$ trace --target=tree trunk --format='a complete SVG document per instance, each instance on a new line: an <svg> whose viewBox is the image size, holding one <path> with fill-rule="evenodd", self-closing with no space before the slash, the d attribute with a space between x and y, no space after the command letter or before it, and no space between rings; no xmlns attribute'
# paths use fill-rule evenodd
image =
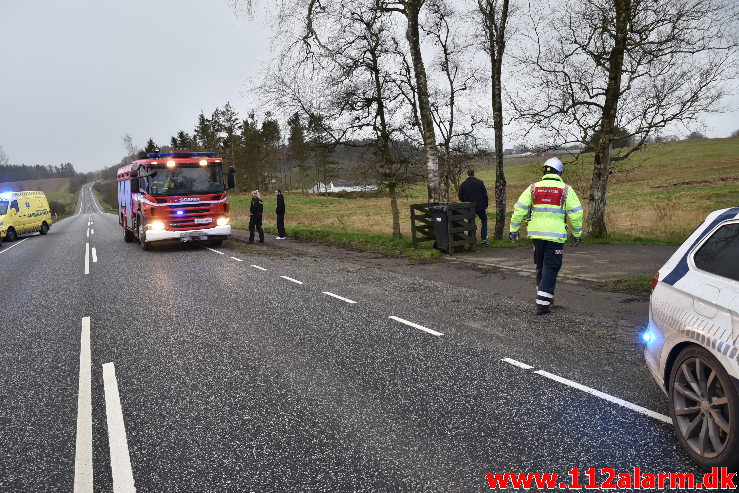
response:
<svg viewBox="0 0 739 493"><path fill-rule="evenodd" d="M629 20L631 16L631 0L613 0L616 16L616 23L614 37L614 45L609 56L608 67L608 80L601 122L600 137L596 154L589 198L589 207L587 221L587 234L592 237L601 238L607 236L607 230L605 218L607 187L610 171L612 142L616 120L618 104L621 93L621 82L624 58L629 30Z"/></svg>
<svg viewBox="0 0 739 493"><path fill-rule="evenodd" d="M502 65L500 57L495 56L492 74L492 101L495 144L496 174L495 192L496 212L496 217L494 229L494 239L499 240L503 238L506 216L506 182L504 170L503 128L502 99L501 81Z"/></svg>
<svg viewBox="0 0 739 493"><path fill-rule="evenodd" d="M400 227L400 214L397 201L397 184L391 181L388 185L388 189L390 198L390 202L392 214L392 232L393 238L398 239L402 237Z"/></svg>
<svg viewBox="0 0 739 493"><path fill-rule="evenodd" d="M487 38L487 50L490 58L491 68L491 103L493 115L496 173L495 194L496 216L493 235L494 239L499 240L503 238L506 218L506 182L504 170L503 120L502 99L502 61L505 50L505 33L509 10L509 0L503 0L500 9L500 17L498 18L497 4L496 0L479 0L478 6L483 18L483 25Z"/></svg>
<svg viewBox="0 0 739 493"><path fill-rule="evenodd" d="M406 3L405 13L407 20L406 36L408 43L415 76L420 118L422 127L421 132L426 155L427 169L427 176L431 202L448 202L448 191L441 189L439 173L439 159L435 133L429 97L427 78L420 45L419 22L419 12L424 0L411 0Z"/></svg>

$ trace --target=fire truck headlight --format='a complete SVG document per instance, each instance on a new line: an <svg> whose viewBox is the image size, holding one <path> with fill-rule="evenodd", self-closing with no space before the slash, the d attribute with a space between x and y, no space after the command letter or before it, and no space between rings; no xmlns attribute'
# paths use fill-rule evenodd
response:
<svg viewBox="0 0 739 493"><path fill-rule="evenodd" d="M164 224L163 222L159 221L156 221L149 223L149 228L152 230L157 231L161 231L165 229Z"/></svg>
<svg viewBox="0 0 739 493"><path fill-rule="evenodd" d="M203 159L199 161L199 165L202 166L207 166L208 163L207 160Z"/></svg>
<svg viewBox="0 0 739 493"><path fill-rule="evenodd" d="M217 219L217 225L220 226L224 226L229 224L229 218L227 217L222 217Z"/></svg>
<svg viewBox="0 0 739 493"><path fill-rule="evenodd" d="M176 164L174 160L170 160L166 162L166 166L171 168L176 166L174 165Z"/></svg>

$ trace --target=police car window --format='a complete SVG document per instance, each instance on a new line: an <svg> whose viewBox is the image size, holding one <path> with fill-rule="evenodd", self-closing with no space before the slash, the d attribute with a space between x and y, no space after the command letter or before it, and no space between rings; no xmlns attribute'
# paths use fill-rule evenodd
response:
<svg viewBox="0 0 739 493"><path fill-rule="evenodd" d="M694 260L696 267L707 272L731 279L739 281L739 223L733 223L721 227L708 239L694 255Z"/></svg>

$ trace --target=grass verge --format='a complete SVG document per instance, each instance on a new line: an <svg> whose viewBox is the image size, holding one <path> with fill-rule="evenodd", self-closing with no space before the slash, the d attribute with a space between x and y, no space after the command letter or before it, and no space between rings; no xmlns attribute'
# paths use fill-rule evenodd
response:
<svg viewBox="0 0 739 493"><path fill-rule="evenodd" d="M416 260L431 261L439 258L443 255L437 250L424 247L415 250L409 238L394 239L389 237L376 235L367 235L359 233L348 233L320 230L305 226L300 225L290 227L288 233L291 237L310 241L326 243L338 246L390 256L402 257ZM276 226L266 224L263 226L265 231L273 234L277 233Z"/></svg>
<svg viewBox="0 0 739 493"><path fill-rule="evenodd" d="M652 279L649 277L638 277L636 278L625 278L604 282L603 285L606 289L618 292L643 293L651 293L651 283Z"/></svg>

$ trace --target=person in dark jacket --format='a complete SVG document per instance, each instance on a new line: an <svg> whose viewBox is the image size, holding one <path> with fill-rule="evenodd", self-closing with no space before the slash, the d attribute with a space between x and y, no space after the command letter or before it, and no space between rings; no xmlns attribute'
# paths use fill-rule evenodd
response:
<svg viewBox="0 0 739 493"><path fill-rule="evenodd" d="M460 202L475 202L475 214L479 217L481 224L480 236L483 243L487 244L487 215L486 210L488 206L488 196L486 188L484 184L481 180L474 177L474 170L467 170L468 178L460 185L458 194Z"/></svg>
<svg viewBox="0 0 739 493"><path fill-rule="evenodd" d="M280 189L275 190L276 199L277 203L275 213L276 211L276 216L278 233L277 240L281 240L286 239L286 234L284 225L285 207L284 197Z"/></svg>
<svg viewBox="0 0 739 493"><path fill-rule="evenodd" d="M252 192L252 198L250 208L250 213L249 228L250 234L248 243L254 243L255 228L259 235L259 243L264 243L264 232L262 228L263 208L263 202L257 189Z"/></svg>

